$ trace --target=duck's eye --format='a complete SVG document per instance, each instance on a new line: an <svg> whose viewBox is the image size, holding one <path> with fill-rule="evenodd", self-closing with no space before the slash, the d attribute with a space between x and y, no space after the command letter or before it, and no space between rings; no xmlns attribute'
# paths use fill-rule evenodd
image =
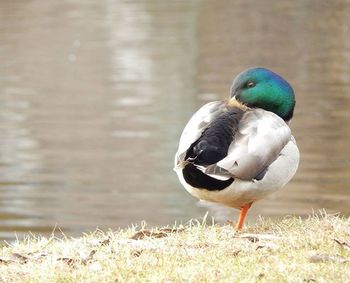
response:
<svg viewBox="0 0 350 283"><path fill-rule="evenodd" d="M257 84L255 82L251 81L247 83L247 88L251 88L255 86Z"/></svg>

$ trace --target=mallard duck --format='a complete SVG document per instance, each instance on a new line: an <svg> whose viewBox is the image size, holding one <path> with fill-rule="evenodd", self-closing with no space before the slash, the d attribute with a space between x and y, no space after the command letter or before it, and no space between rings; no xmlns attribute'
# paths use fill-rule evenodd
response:
<svg viewBox="0 0 350 283"><path fill-rule="evenodd" d="M190 194L199 199L223 204L241 210L235 229L241 230L247 213L252 204L282 187L289 182L296 172L299 162L299 151L295 140L288 125L293 116L295 101L294 91L288 82L279 75L265 68L259 67L246 70L236 76L231 86L230 97L227 101L216 101L206 104L195 113L184 128L180 140L178 150L175 156L175 170L181 183Z"/></svg>

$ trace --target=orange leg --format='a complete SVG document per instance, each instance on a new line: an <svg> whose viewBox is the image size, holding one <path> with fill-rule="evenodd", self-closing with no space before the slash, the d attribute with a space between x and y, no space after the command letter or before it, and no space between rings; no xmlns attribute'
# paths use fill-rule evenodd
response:
<svg viewBox="0 0 350 283"><path fill-rule="evenodd" d="M241 207L239 218L237 223L236 224L235 229L238 230L242 230L242 229L246 215L248 211L252 204L253 203L248 203L250 204L247 204Z"/></svg>

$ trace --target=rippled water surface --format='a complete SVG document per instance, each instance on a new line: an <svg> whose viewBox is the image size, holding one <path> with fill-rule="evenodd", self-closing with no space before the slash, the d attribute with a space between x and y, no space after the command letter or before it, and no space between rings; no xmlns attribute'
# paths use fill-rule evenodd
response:
<svg viewBox="0 0 350 283"><path fill-rule="evenodd" d="M207 101L227 98L231 81L235 74L250 66L261 65L272 69L284 76L294 87L297 97L297 106L291 127L300 147L302 159L297 175L284 189L252 207L249 220L254 221L259 214L268 217L284 216L288 214L305 215L320 208L350 216L350 16L350 1L344 1L201 1L47 1L43 0L21 1L3 0L0 4L0 239L10 239L29 231L42 234L50 233L56 225L69 235L78 235L84 231L123 227L145 220L151 225L163 225L184 222L193 217L202 217L209 208L209 214L221 222L235 217L237 212L228 208L202 206L183 190L172 170L173 157L182 128L193 112Z"/></svg>

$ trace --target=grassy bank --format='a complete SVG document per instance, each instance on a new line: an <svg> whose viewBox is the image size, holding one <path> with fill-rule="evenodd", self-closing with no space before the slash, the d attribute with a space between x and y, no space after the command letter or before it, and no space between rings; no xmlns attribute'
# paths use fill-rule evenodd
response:
<svg viewBox="0 0 350 283"><path fill-rule="evenodd" d="M194 220L186 226L160 229L134 228L117 232L104 233L99 231L76 239L32 238L10 245L2 247L0 251L0 282L176 282L330 282L350 282L350 219L327 215L322 215L303 220L289 217L279 221L261 220L253 226L246 227L243 231L238 233L229 225L207 225Z"/></svg>

